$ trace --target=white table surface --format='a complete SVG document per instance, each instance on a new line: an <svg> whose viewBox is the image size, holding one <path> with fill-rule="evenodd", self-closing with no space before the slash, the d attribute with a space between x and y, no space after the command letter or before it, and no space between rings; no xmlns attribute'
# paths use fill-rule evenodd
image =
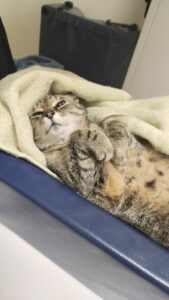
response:
<svg viewBox="0 0 169 300"><path fill-rule="evenodd" d="M89 299L122 300L126 299L133 300L162 300L169 299L168 295L108 255L97 247L63 224L32 202L4 184L0 181L0 221L2 225L0 227L0 300L61 300L78 300Z"/></svg>
<svg viewBox="0 0 169 300"><path fill-rule="evenodd" d="M101 298L95 294L66 272L18 236L2 224L0 224L0 299L3 300L48 300L46 299L55 300L57 299L62 300L68 299L83 300L99 300Z"/></svg>

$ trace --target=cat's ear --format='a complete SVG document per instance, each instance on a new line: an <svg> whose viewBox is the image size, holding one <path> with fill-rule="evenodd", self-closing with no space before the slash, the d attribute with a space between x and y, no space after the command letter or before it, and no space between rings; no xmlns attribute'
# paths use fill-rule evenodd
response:
<svg viewBox="0 0 169 300"><path fill-rule="evenodd" d="M70 91L63 91L58 94L60 95L66 95L75 96L74 93L73 93ZM55 91L55 96L57 94Z"/></svg>
<svg viewBox="0 0 169 300"><path fill-rule="evenodd" d="M56 88L57 90L56 86L56 82L53 82L50 87L49 92L48 90L48 94L52 96L52 95L56 95L57 93Z"/></svg>
<svg viewBox="0 0 169 300"><path fill-rule="evenodd" d="M38 103L42 103L40 102L44 103L47 103L51 97L51 93L50 95L49 93L45 95L44 98L41 98Z"/></svg>
<svg viewBox="0 0 169 300"><path fill-rule="evenodd" d="M83 106L83 107L87 107L87 105L88 107L87 102L84 98L78 97L79 104Z"/></svg>
<svg viewBox="0 0 169 300"><path fill-rule="evenodd" d="M86 109L85 106L86 108L85 101L85 100L79 97L76 97L72 100L74 100L74 103L76 107L84 110Z"/></svg>
<svg viewBox="0 0 169 300"><path fill-rule="evenodd" d="M70 95L72 95L70 96L74 95L71 91L67 91L64 93L62 94Z"/></svg>

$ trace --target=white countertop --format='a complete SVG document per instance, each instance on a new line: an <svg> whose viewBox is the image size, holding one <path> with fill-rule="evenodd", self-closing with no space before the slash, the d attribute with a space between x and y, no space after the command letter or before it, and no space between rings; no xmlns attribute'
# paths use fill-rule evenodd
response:
<svg viewBox="0 0 169 300"><path fill-rule="evenodd" d="M156 300L167 300L168 296L162 291L148 282L81 236L62 223L35 204L0 181L0 222L2 225L0 227L0 300L82 300L98 299L111 300L147 300L151 299Z"/></svg>
<svg viewBox="0 0 169 300"><path fill-rule="evenodd" d="M99 300L101 298L95 294L66 272L55 264L50 260L6 227L0 224L0 300L50 300L63 300L68 299L79 300Z"/></svg>

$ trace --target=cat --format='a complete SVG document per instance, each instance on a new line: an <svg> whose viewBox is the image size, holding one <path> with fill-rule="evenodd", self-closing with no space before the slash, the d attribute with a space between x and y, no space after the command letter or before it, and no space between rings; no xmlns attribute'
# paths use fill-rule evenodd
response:
<svg viewBox="0 0 169 300"><path fill-rule="evenodd" d="M105 209L105 210L139 229L158 243L169 248L169 158L166 156L157 152L148 144L144 144L131 134L123 123L111 117L104 119L99 125L88 121L86 107L79 103L79 98L72 94L59 94L57 95L48 95L37 103L30 114L30 121L32 126L34 142L37 146L45 155L47 162L47 167L57 175L66 184L95 204Z"/></svg>

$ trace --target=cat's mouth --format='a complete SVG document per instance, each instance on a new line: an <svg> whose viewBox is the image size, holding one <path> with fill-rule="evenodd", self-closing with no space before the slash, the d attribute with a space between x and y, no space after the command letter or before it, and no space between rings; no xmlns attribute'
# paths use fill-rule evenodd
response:
<svg viewBox="0 0 169 300"><path fill-rule="evenodd" d="M53 127L57 127L63 125L60 123L56 122L52 120L50 121L52 122L50 126L46 132L47 135Z"/></svg>

